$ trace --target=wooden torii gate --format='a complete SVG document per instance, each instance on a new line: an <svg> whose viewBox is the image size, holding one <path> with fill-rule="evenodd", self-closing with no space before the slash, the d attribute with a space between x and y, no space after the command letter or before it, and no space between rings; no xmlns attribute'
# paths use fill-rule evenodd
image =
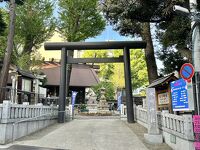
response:
<svg viewBox="0 0 200 150"><path fill-rule="evenodd" d="M105 63L120 62L124 62L125 82L126 97L127 113L127 119L128 123L133 123L134 121L133 99L132 94L131 78L130 57L130 49L146 48L146 42L140 41L111 41L109 42L58 42L46 43L44 44L45 50L61 50L61 75L59 93L59 105L58 122L60 123L64 123L65 119L65 113L66 89L69 89L69 80L66 81L66 68L67 64L80 63ZM109 49L115 50L118 49L123 49L123 57L115 58L73 58L69 56L68 55L68 51L71 50L107 50Z"/></svg>

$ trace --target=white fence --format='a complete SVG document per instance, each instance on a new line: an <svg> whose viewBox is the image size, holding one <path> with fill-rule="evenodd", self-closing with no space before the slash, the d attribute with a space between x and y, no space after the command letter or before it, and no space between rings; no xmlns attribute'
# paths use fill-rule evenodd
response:
<svg viewBox="0 0 200 150"><path fill-rule="evenodd" d="M0 104L0 132L1 130L0 138L0 144L4 144L12 141L13 140L37 131L50 125L57 122L56 117L57 119L58 113L58 108L54 106L43 106L42 104L34 105L26 105L28 104L21 105L17 104L13 104L9 101L4 101L3 104ZM67 113L69 113L68 111L67 109Z"/></svg>
<svg viewBox="0 0 200 150"><path fill-rule="evenodd" d="M54 106L50 107L51 106L35 105L26 105L12 104L8 101L3 101L5 102L1 105L0 106L0 123L4 123L15 122L24 119L38 117L36 116L41 116L45 114L51 114L51 117L57 117L57 114L58 108Z"/></svg>
<svg viewBox="0 0 200 150"><path fill-rule="evenodd" d="M179 116L174 114L170 114L165 112L157 112L158 127L163 131L165 131L169 133L177 136L181 138L187 140L192 141L194 140L193 129L192 119L192 115L185 115ZM143 125L143 126L148 127L148 119L147 110L145 109L140 106L135 106L135 117L136 121ZM126 116L126 106L125 108L123 104L121 108L121 113L122 117Z"/></svg>

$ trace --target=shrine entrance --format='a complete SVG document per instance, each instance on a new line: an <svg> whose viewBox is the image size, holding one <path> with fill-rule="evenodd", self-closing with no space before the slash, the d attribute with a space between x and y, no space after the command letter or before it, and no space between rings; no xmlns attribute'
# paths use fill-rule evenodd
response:
<svg viewBox="0 0 200 150"><path fill-rule="evenodd" d="M133 123L134 121L133 99L132 94L131 78L130 57L130 49L146 48L146 43L142 41L111 41L109 42L59 42L45 43L44 48L45 46L45 50L61 50L61 77L60 82L59 99L59 103L58 122L60 123L64 123L65 119L65 110L66 92L69 88L69 78L66 78L70 75L69 74L67 70L67 64L86 63L107 63L118 62L122 62L124 63L125 83L126 99L127 111L127 122L129 123ZM107 50L110 49L114 50L119 49L123 49L123 57L115 58L73 58L69 56L69 52L73 50Z"/></svg>

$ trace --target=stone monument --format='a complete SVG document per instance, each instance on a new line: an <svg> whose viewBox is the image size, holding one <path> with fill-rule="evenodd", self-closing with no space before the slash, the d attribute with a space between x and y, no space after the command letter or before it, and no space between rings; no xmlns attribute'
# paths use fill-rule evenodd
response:
<svg viewBox="0 0 200 150"><path fill-rule="evenodd" d="M148 134L144 134L144 138L145 138L147 142L154 144L159 144L163 142L163 138L161 134L159 133L157 117L156 106L156 97L155 88L147 88L147 105L148 121Z"/></svg>
<svg viewBox="0 0 200 150"><path fill-rule="evenodd" d="M106 100L105 93L105 88L103 87L99 90L101 90L101 95L98 106L98 113L101 114L111 114L111 112L109 110L109 106Z"/></svg>

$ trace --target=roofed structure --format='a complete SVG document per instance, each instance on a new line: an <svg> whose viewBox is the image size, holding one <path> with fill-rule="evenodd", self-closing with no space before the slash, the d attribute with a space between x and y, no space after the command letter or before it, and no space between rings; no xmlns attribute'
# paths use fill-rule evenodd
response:
<svg viewBox="0 0 200 150"><path fill-rule="evenodd" d="M152 88L156 87L161 86L167 82L173 81L178 79L177 78L177 77L174 76L174 73L172 73L168 75L160 78L156 80L153 81L148 87L148 88Z"/></svg>
<svg viewBox="0 0 200 150"><path fill-rule="evenodd" d="M95 85L99 83L99 79L94 69L87 65L77 64L73 64L72 67L71 75L70 80L70 86L77 87L90 87ZM46 74L47 78L47 85L55 86L59 86L60 84L60 63L59 65L58 63L53 66L49 67L45 67L42 70L43 73Z"/></svg>

